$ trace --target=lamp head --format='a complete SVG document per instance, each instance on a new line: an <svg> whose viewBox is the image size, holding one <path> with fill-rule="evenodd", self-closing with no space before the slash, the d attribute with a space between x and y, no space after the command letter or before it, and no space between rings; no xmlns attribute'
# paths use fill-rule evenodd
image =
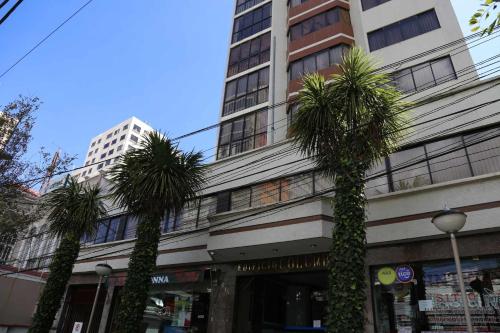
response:
<svg viewBox="0 0 500 333"><path fill-rule="evenodd" d="M110 265L101 263L96 265L95 268L96 273L100 276L108 276L110 275L112 271L112 267Z"/></svg>
<svg viewBox="0 0 500 333"><path fill-rule="evenodd" d="M449 234L458 232L463 228L466 222L467 215L459 210L445 208L444 210L438 213L432 218L431 222L441 231Z"/></svg>

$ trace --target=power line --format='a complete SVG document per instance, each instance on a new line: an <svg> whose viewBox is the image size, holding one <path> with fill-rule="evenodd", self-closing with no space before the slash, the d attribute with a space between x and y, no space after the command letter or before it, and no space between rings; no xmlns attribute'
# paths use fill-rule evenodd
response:
<svg viewBox="0 0 500 333"><path fill-rule="evenodd" d="M95 0L90 0L85 3L78 9L54 29L46 36L41 40L27 52L0 75L0 79L2 78L21 62L46 41L54 34L73 18L78 14L86 7Z"/></svg>
<svg viewBox="0 0 500 333"><path fill-rule="evenodd" d="M469 142L469 144L463 147L457 147L454 149L443 152L439 154L433 155L430 157L424 156L423 161L427 161L442 156L449 154L455 151L465 149L470 146L490 140L500 135L489 137L485 139L479 141L479 140ZM392 174L397 174L399 170L407 172L409 166L422 163L422 160L410 164L406 163L402 163L394 166L391 170L380 176L386 175L390 172ZM116 245L117 244L111 244L104 248L100 248L93 252L100 252L105 250ZM197 232L198 232L200 228L196 228L192 229ZM444 162L440 161L433 164L439 164ZM305 185L303 184L299 185L294 188L300 187ZM246 203L240 208L246 207ZM446 147L446 146L439 148L442 149ZM373 187L377 187L381 185L377 185ZM272 197L271 193L268 197ZM483 138L484 136L487 134L483 134ZM489 148L485 150L490 150ZM436 171L441 171L440 169ZM91 253L86 253L87 255ZM454 145L452 144L448 146ZM451 158L450 160L455 158ZM289 188L292 189L293 187Z"/></svg>
<svg viewBox="0 0 500 333"><path fill-rule="evenodd" d="M7 12L0 20L0 25L4 23L7 19L17 8L24 0L18 0ZM0 6L0 8L4 6L2 5L5 5L7 1L4 1Z"/></svg>

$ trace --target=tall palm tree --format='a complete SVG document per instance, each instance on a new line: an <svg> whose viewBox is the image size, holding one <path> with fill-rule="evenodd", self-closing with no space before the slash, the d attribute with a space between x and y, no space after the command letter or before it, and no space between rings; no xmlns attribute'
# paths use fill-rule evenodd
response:
<svg viewBox="0 0 500 333"><path fill-rule="evenodd" d="M152 132L145 136L140 149L127 152L118 164L113 167L110 173L113 182L112 189L116 203L123 207L127 207L128 211L139 218L136 243L129 262L127 279L123 290L118 317L118 332L138 333L146 303L152 275L156 266L157 250L161 232L160 228L161 220L170 212L174 214L180 212L185 205L196 196L204 181L204 168L202 164L202 154L193 152L182 152L174 143L159 132Z"/></svg>
<svg viewBox="0 0 500 333"><path fill-rule="evenodd" d="M389 84L389 75L376 72L376 64L360 49L355 47L345 54L340 69L340 74L333 75L329 81L317 73L304 77L304 88L299 94L299 110L291 129L295 144L301 152L313 158L318 168L334 181L336 191L332 201L334 212L334 225L330 258L328 317L327 324L329 333L358 333L364 331L364 313L366 280L365 275L365 249L366 243L364 177L369 168L383 157L393 151L401 137L401 129L406 123L401 111L407 106L401 101L401 93Z"/></svg>
<svg viewBox="0 0 500 333"><path fill-rule="evenodd" d="M48 218L50 225L50 231L54 237L61 237L61 242L49 266L50 272L38 304L31 328L29 333L49 333L56 314L59 308L68 282L71 276L72 270L80 249L80 239L85 234L93 235L97 228L99 218L107 213L100 197L100 189L98 185L91 186L83 183L77 183L74 179L70 178L66 186L55 190L49 194L46 204L50 211Z"/></svg>

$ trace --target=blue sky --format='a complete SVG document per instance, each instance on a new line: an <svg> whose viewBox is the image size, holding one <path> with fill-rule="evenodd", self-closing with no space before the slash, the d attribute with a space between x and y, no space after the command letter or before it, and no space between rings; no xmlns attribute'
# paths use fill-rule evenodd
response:
<svg viewBox="0 0 500 333"><path fill-rule="evenodd" d="M29 158L35 158L38 146L44 146L52 152L60 148L66 152L80 155L74 166L81 164L91 137L134 115L153 126L175 136L216 123L218 119L225 70L233 4L233 0L155 0L141 1L119 0L94 0L91 4L27 58L0 80L0 105L6 104L20 94L40 97L43 104L38 114ZM6 69L87 0L45 0L41 1L24 1L18 9L0 28L0 73ZM466 21L479 4L479 0L452 0L464 33L470 34ZM216 145L215 131L210 131L182 141L182 148L208 149ZM473 57L477 62L492 53L486 46L473 49Z"/></svg>

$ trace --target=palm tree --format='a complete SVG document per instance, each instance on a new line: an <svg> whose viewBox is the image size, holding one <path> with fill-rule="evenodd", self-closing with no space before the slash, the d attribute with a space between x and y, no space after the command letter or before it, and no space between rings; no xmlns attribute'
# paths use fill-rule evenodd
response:
<svg viewBox="0 0 500 333"><path fill-rule="evenodd" d="M121 161L113 167L110 173L113 184L111 190L115 198L115 203L128 209L131 214L137 216L139 220L136 243L130 258L128 269L128 276L123 290L118 317L118 332L134 333L138 332L145 308L152 275L156 267L157 250L161 233L160 225L166 214L173 213L179 213L186 204L196 196L204 181L204 168L202 164L202 154L193 152L184 153L174 143L159 132L152 132L145 136L140 149L130 151L123 155Z"/></svg>
<svg viewBox="0 0 500 333"><path fill-rule="evenodd" d="M100 189L98 185L90 186L83 183L77 183L74 179L70 178L66 186L58 189L50 193L46 203L50 210L48 217L50 225L50 231L54 237L61 237L61 242L49 266L50 272L38 304L31 328L29 333L48 333L51 327L62 300L67 283L71 276L73 266L79 254L81 237L85 234L94 234L98 224L98 219L107 213L100 197Z"/></svg>
<svg viewBox="0 0 500 333"><path fill-rule="evenodd" d="M301 152L313 158L318 168L334 181L336 191L332 200L335 226L333 231L330 258L328 317L327 324L329 333L358 333L364 331L364 313L366 280L365 269L365 251L366 241L365 210L366 200L364 194L366 172L376 162L393 151L401 137L401 130L406 122L401 114L406 105L401 100L401 93L389 84L389 75L377 72L374 62L359 48L355 47L345 54L338 75L333 75L329 82L319 74L313 74L305 77L303 90L299 94L299 110L291 129L295 144Z"/></svg>

